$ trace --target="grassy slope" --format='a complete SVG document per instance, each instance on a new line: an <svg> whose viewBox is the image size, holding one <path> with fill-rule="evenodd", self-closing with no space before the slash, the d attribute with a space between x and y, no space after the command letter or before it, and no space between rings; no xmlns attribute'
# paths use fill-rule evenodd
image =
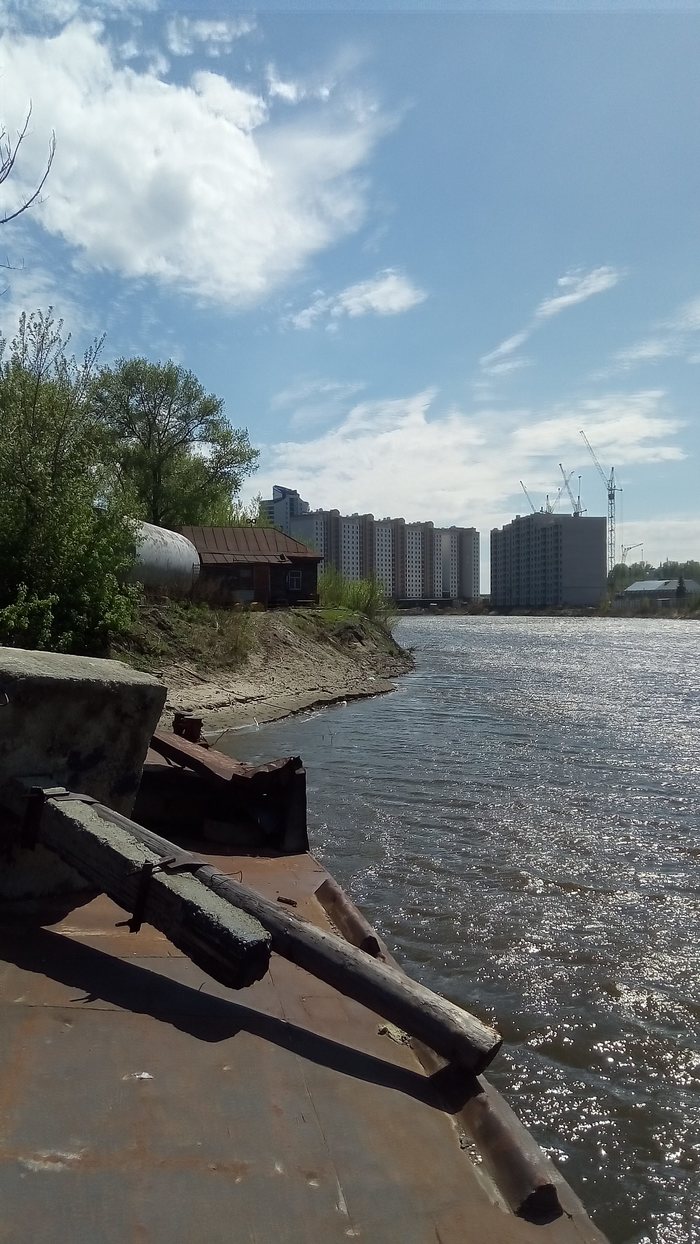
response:
<svg viewBox="0 0 700 1244"><path fill-rule="evenodd" d="M276 630L282 621L298 634L312 643L341 652L346 656L366 654L368 649L375 651L380 662L384 656L388 664L411 668L411 659L394 640L386 627L344 608L276 610L268 614L210 608L205 605L164 600L145 604L131 633L112 644L111 655L143 670L158 672L170 664L186 662L199 671L237 670L244 667L248 658L265 640L266 633Z"/></svg>

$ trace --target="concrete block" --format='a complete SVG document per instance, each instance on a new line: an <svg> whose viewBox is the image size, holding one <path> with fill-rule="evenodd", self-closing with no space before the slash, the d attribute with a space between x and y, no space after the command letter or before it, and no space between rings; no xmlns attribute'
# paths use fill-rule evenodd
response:
<svg viewBox="0 0 700 1244"><path fill-rule="evenodd" d="M33 780L40 785L58 785L90 795L124 815L131 814L149 742L165 702L166 688L152 676L134 670L117 661L0 647L0 787L13 779Z"/></svg>

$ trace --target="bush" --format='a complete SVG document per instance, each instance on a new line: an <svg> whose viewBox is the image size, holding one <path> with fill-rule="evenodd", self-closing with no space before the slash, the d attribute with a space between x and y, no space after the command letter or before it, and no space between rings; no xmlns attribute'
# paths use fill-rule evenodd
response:
<svg viewBox="0 0 700 1244"><path fill-rule="evenodd" d="M356 580L349 580L343 577L335 567L328 567L320 574L318 582L319 604L325 608L344 608L364 615L371 620L388 626L391 615L391 606L383 587L375 578Z"/></svg>
<svg viewBox="0 0 700 1244"><path fill-rule="evenodd" d="M82 652L103 652L110 635L126 629L133 619L135 592L122 582L135 556L134 527L125 520L126 499L105 464L103 435L90 412L90 389L101 342L96 342L80 363L66 354L69 338L62 335L62 321L55 322L50 313L21 317L18 332L0 366L0 640L6 644ZM0 340L0 359L6 344Z"/></svg>

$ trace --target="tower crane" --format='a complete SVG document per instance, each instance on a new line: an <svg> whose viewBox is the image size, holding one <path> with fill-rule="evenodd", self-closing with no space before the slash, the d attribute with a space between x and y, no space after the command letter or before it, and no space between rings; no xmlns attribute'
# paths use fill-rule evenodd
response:
<svg viewBox="0 0 700 1244"><path fill-rule="evenodd" d="M630 546L626 546L622 545L621 552L621 559L622 565L626 565L626 559L628 554L632 551L637 548L643 548L643 544L641 542ZM643 552L642 554L642 560L643 558Z"/></svg>
<svg viewBox="0 0 700 1244"><path fill-rule="evenodd" d="M560 462L559 468L563 478L563 486L567 493L572 506L574 516L579 516L584 512L581 507L580 490L580 476L578 477L579 483L578 497L575 500L570 485L570 480L575 472L566 473L562 464Z"/></svg>
<svg viewBox="0 0 700 1244"><path fill-rule="evenodd" d="M550 501L549 493L546 495L545 506L540 509L539 513L553 514L561 496L562 487L560 486L553 501ZM519 482L533 513L538 512L534 503L523 481L521 479Z"/></svg>
<svg viewBox="0 0 700 1244"><path fill-rule="evenodd" d="M616 493L623 490L615 483L615 468L611 467L609 475L606 475L584 431L581 429L581 434L604 484L606 489L608 504L607 526L608 548L608 574L613 570L615 563L616 531Z"/></svg>

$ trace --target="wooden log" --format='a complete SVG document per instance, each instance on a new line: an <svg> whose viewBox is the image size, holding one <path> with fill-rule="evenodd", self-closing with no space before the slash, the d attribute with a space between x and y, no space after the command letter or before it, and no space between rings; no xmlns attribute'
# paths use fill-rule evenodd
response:
<svg viewBox="0 0 700 1244"><path fill-rule="evenodd" d="M378 961L341 938L315 927L202 861L195 876L210 891L255 919L269 932L273 950L418 1039L448 1060L476 1073L482 1071L492 1060L503 1042L500 1034L473 1015L414 981L396 968ZM171 856L178 849L165 839L100 805L94 805L103 817L129 834L148 851L161 858ZM79 859L69 861L79 870Z"/></svg>
<svg viewBox="0 0 700 1244"><path fill-rule="evenodd" d="M199 861L191 859L171 843L166 851L154 851L138 836L138 825L96 804L62 796L46 798L36 815L36 841L49 848L98 890L103 891L122 908L153 925L207 973L228 987L243 988L266 975L272 940L257 920L209 890L195 875ZM169 855L176 872L154 871Z"/></svg>

